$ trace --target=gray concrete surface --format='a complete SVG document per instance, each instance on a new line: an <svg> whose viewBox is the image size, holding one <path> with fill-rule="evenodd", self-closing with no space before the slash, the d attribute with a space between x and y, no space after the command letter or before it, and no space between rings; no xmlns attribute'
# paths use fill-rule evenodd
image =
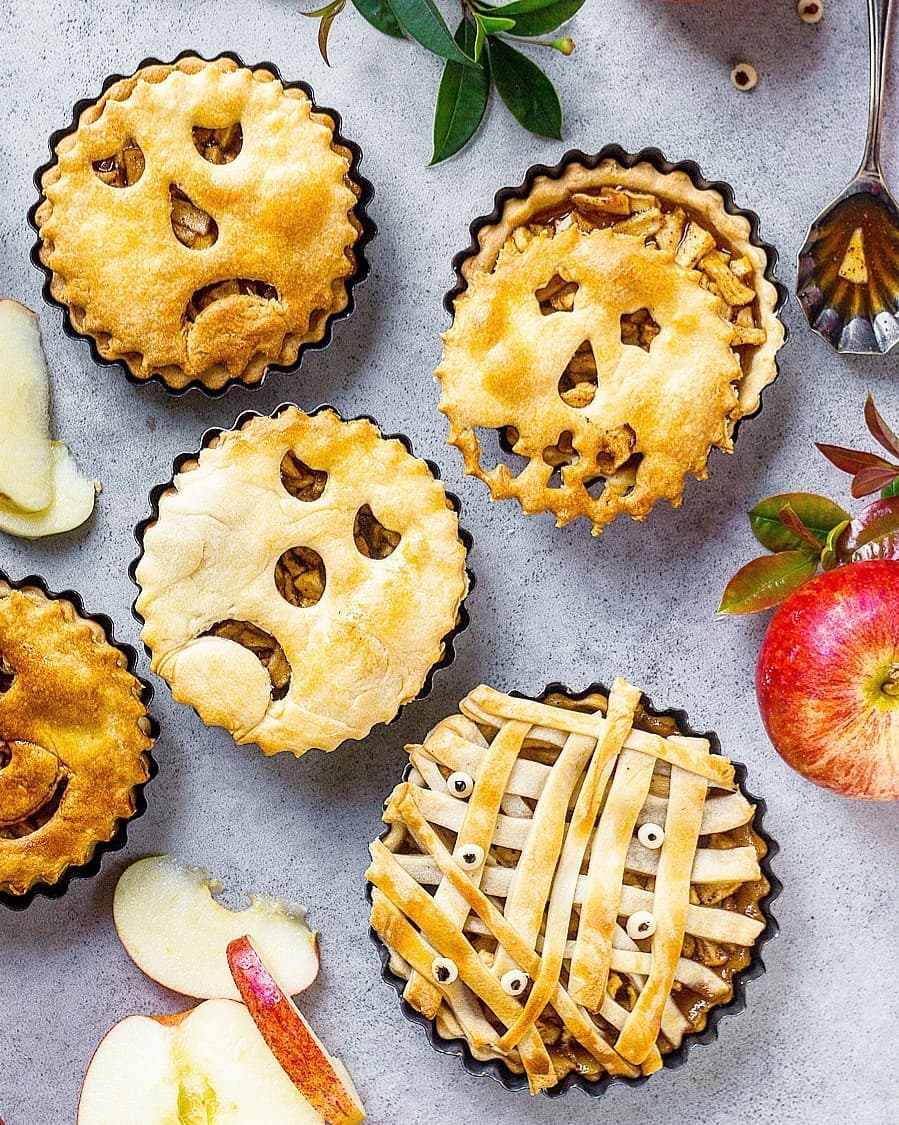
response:
<svg viewBox="0 0 899 1125"><path fill-rule="evenodd" d="M472 625L430 699L408 709L401 722L334 756L268 759L202 723L157 683L159 778L148 791L150 811L133 826L127 851L107 859L98 879L76 882L61 901L38 900L25 914L0 913L0 1112L7 1125L70 1125L90 1052L108 1027L128 1013L176 1012L184 1003L142 977L118 944L109 909L116 878L130 859L165 850L208 866L231 886L282 894L305 903L322 936L324 971L304 1003L321 1035L353 1071L375 1125L553 1122L826 1123L881 1125L899 1120L895 1051L898 808L867 806L824 793L792 773L769 747L758 718L750 676L765 620L715 620L716 600L727 576L754 551L745 512L761 496L791 488L822 488L848 500L844 479L814 452L811 441L864 442L861 408L869 387L894 425L899 421L899 359L839 358L807 330L794 300L785 313L792 335L761 417L744 425L736 456L713 455L710 482L690 485L680 511L659 507L644 526L620 521L597 543L580 524L558 532L548 517L526 519L512 503L491 506L483 485L462 476L459 456L447 447L433 379L452 253L467 243L467 224L534 161L554 162L567 146L654 145L736 185L738 201L759 211L765 236L783 251L782 278L793 285L795 255L809 221L853 172L865 119L864 0L830 0L819 28L801 25L792 0L712 0L689 7L650 0L591 0L570 27L579 45L573 59L544 55L567 109L564 146L529 137L495 104L476 144L451 163L429 171L430 116L440 65L416 47L388 42L349 10L334 25L331 70L321 63L297 0L130 0L2 0L0 13L0 291L41 309L58 433L105 486L94 521L80 532L32 544L0 536L0 566L16 577L36 570L55 588L78 588L90 608L111 614L121 638L137 641L126 568L134 553L131 529L147 510L146 493L208 426L228 424L242 409L330 400L346 413L371 413L440 464L475 536ZM419 736L479 679L507 688L537 689L553 678L579 685L618 673L643 686L658 704L685 707L696 727L717 729L727 752L748 764L751 787L770 803L769 827L784 847L775 867L786 887L776 909L784 933L767 951L768 974L748 987L748 1011L723 1025L716 1046L695 1049L688 1066L592 1103L575 1092L562 1102L511 1094L431 1051L421 1031L405 1023L368 942L361 876L383 798L401 773L404 743ZM97 92L107 73L129 71L147 54L167 58L188 47L275 61L286 76L307 78L363 148L380 232L355 319L339 325L331 348L308 355L300 373L213 402L195 395L176 400L93 364L86 346L62 335L59 313L42 305L26 216L50 132L68 123L74 101ZM754 62L761 82L749 97L732 89L727 72L737 58ZM898 103L889 103L886 162L899 186Z"/></svg>

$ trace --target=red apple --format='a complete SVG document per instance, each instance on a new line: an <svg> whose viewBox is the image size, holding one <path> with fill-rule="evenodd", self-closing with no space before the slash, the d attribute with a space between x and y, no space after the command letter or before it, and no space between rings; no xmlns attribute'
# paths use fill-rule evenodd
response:
<svg viewBox="0 0 899 1125"><path fill-rule="evenodd" d="M761 648L756 671L756 689L762 718L773 744L788 764L813 782L847 796L871 800L899 800L899 562L891 560L853 562L813 578L787 599L772 618Z"/></svg>
<svg viewBox="0 0 899 1125"><path fill-rule="evenodd" d="M292 1001L264 963L247 935L230 941L227 950L228 963L238 989L266 1044L296 1088L321 1115L328 1125L357 1125L365 1120L365 1112L348 1074L342 1064L328 1054Z"/></svg>

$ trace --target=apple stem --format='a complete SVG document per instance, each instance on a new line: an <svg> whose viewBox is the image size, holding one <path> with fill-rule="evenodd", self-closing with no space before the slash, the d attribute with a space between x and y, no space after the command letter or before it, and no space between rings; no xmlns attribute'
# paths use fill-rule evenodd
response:
<svg viewBox="0 0 899 1125"><path fill-rule="evenodd" d="M899 663L893 663L890 668L889 673L887 678L881 686L881 690L886 694L892 697L899 697Z"/></svg>

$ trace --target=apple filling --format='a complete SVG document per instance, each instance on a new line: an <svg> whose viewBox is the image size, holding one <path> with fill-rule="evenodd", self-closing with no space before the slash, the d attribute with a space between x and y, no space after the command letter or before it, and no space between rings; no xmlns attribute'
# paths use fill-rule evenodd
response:
<svg viewBox="0 0 899 1125"><path fill-rule="evenodd" d="M129 138L120 150L112 155L93 162L92 167L98 178L107 185L116 188L126 188L134 185L139 181L145 170L145 157L137 142Z"/></svg>
<svg viewBox="0 0 899 1125"><path fill-rule="evenodd" d="M207 128L194 126L192 132L194 144L201 156L210 163L220 165L231 163L240 154L243 143L242 125L238 122L224 128Z"/></svg>
<svg viewBox="0 0 899 1125"><path fill-rule="evenodd" d="M607 227L617 233L639 237L645 245L673 258L681 268L699 271L698 283L719 298L719 315L734 326L731 346L739 351L741 366L745 371L748 355L742 350L760 346L768 338L765 329L759 326L758 297L753 282L754 264L710 231L700 218L684 207L650 194L623 188L599 188L589 191L573 192L564 204L512 229L493 267L500 270L505 256L522 252L538 235L551 236L573 225L586 233ZM622 342L649 349L660 328L646 308L621 316ZM578 286L557 275L536 294L543 311L572 311Z"/></svg>
<svg viewBox="0 0 899 1125"><path fill-rule="evenodd" d="M355 518L353 533L354 541L359 552L366 557L375 560L382 560L390 556L399 544L401 537L400 533L387 528L377 519L369 505L366 504L359 508Z"/></svg>

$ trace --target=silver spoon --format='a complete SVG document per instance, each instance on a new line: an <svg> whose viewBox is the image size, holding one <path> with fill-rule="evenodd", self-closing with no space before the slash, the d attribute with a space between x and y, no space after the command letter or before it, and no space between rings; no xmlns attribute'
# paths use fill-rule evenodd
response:
<svg viewBox="0 0 899 1125"><path fill-rule="evenodd" d="M884 68L892 0L868 0L870 70L868 131L864 158L855 176L843 193L814 220L799 256L798 297L811 327L838 351L854 353L887 353L899 340L899 208L885 184L880 164Z"/></svg>

